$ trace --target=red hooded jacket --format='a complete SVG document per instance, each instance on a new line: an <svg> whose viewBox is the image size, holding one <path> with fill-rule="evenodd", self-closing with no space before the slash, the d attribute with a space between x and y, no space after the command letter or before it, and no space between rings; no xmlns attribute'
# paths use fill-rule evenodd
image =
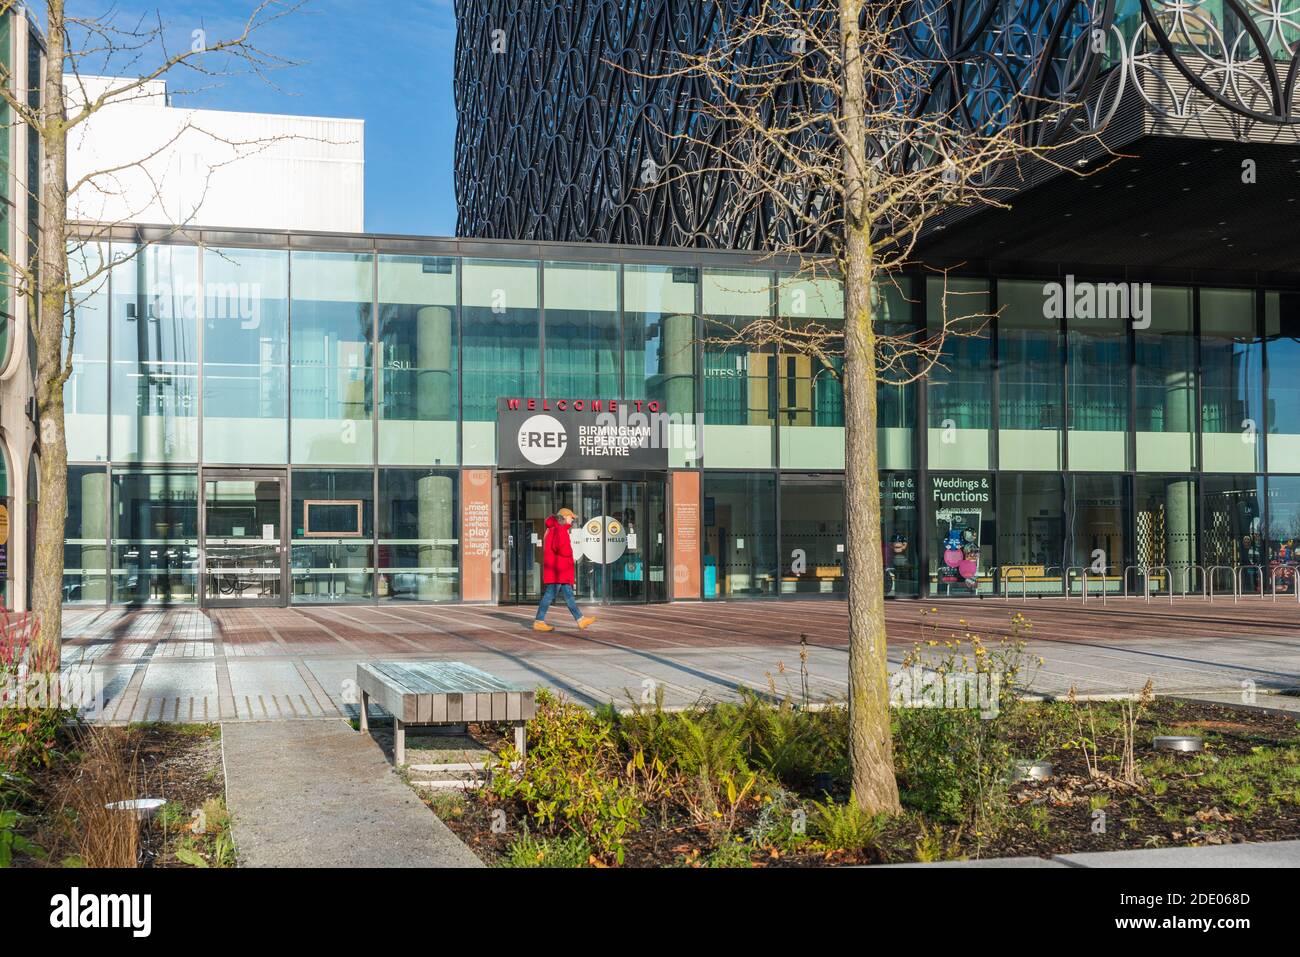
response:
<svg viewBox="0 0 1300 957"><path fill-rule="evenodd" d="M543 543L543 584L575 584L575 568L569 526L563 525L553 516L546 519L547 530Z"/></svg>

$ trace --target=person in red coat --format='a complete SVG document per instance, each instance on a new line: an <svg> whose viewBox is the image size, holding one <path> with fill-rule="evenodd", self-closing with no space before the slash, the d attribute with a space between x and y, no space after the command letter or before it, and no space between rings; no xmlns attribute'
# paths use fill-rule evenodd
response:
<svg viewBox="0 0 1300 957"><path fill-rule="evenodd" d="M542 547L543 583L545 587L532 628L537 631L548 632L555 629L544 620L548 611L557 594L563 597L570 612L581 630L587 629L596 619L591 616L583 616L576 603L573 587L575 583L575 567L570 530L578 518L569 508L563 508L555 515L546 519L547 528Z"/></svg>

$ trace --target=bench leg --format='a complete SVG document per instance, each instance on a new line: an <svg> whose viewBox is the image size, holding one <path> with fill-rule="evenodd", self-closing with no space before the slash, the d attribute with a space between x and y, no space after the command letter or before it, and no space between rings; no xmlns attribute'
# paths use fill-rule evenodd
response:
<svg viewBox="0 0 1300 957"><path fill-rule="evenodd" d="M394 759L396 765L401 765L405 763L405 722L394 718Z"/></svg>
<svg viewBox="0 0 1300 957"><path fill-rule="evenodd" d="M368 716L369 694L362 690L360 698L359 730L364 733L369 731Z"/></svg>
<svg viewBox="0 0 1300 957"><path fill-rule="evenodd" d="M526 726L523 724L516 724L514 730L515 746L521 760L525 757L526 751Z"/></svg>

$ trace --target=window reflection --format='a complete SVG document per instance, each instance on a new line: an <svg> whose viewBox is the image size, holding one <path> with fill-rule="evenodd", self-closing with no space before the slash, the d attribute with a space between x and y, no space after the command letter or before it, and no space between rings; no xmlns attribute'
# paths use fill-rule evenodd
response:
<svg viewBox="0 0 1300 957"><path fill-rule="evenodd" d="M154 245L137 250L114 246L112 252L116 264L112 270L112 412L111 453L115 461L144 462L193 461L197 460L198 337L197 318L197 250L193 247Z"/></svg>
<svg viewBox="0 0 1300 957"><path fill-rule="evenodd" d="M286 462L288 394L288 254L284 251L248 249L206 249L204 256L204 341L203 345L204 459L210 463L280 464Z"/></svg>
<svg viewBox="0 0 1300 957"><path fill-rule="evenodd" d="M291 352L292 364L292 461L299 463L364 463L373 461L372 390L372 256L315 252L295 252L292 256Z"/></svg>
<svg viewBox="0 0 1300 957"><path fill-rule="evenodd" d="M456 317L457 260L445 257L380 256L378 265L380 313L380 415L379 458L381 464L454 464L458 458L457 441L459 348Z"/></svg>

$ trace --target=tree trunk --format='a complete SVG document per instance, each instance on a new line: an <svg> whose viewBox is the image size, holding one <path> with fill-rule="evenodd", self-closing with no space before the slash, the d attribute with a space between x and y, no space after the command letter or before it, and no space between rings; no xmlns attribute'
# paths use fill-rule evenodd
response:
<svg viewBox="0 0 1300 957"><path fill-rule="evenodd" d="M846 138L844 170L846 190L844 269L845 309L845 363L843 384L845 429L845 505L847 528L849 639L849 749L854 797L861 808L871 813L901 811L893 761L884 606L884 582L877 442L876 348L871 291L875 277L866 194L868 167L864 115L866 90L858 23L863 0L840 0L840 23L845 52L843 110Z"/></svg>
<svg viewBox="0 0 1300 957"><path fill-rule="evenodd" d="M47 65L42 105L43 182L40 189L41 218L34 335L36 352L35 398L38 413L40 466L31 603L40 628L32 652L32 667L44 671L57 670L60 660L65 524L67 509L67 452L63 395L65 355L63 339L67 270L67 136L63 113L63 72L66 47L66 29L63 0L48 2Z"/></svg>

